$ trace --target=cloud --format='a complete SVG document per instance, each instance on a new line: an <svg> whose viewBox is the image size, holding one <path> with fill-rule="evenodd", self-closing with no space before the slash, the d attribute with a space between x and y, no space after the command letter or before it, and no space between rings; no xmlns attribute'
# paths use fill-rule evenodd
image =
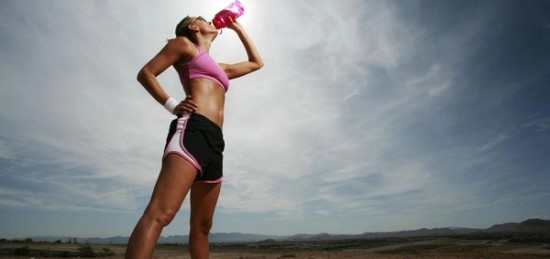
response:
<svg viewBox="0 0 550 259"><path fill-rule="evenodd" d="M504 133L500 133L502 134L499 134L493 138L489 140L489 142L480 147L478 150L480 152L486 151L497 145L506 140L509 138L510 138L510 136Z"/></svg>
<svg viewBox="0 0 550 259"><path fill-rule="evenodd" d="M232 81L226 100L224 132L226 142L223 189L218 208L222 230L278 233L330 231L364 232L369 228L390 229L465 223L497 205L517 209L516 201L541 200L549 195L543 190L545 166L542 159L528 159L525 154L545 153L546 147L538 144L538 152L530 152L533 142L546 144L548 124L543 86L545 82L544 68L511 69L531 58L540 64L546 64L537 46L514 52L513 46L525 46L526 33L516 37L508 31L526 22L512 15L514 0L498 6L491 2L458 4L448 1L427 4L423 1L398 2L332 1L243 1L247 11L240 19L265 59L264 69ZM33 208L48 211L131 213L139 216L149 197L161 163L162 150L170 117L135 80L136 72L165 45L165 36L173 37L173 26L186 14L211 17L223 2L206 5L201 1L152 3L120 1L99 2L87 1L48 4L48 13L42 2L2 2L0 31L2 51L0 101L0 197L2 209ZM247 56L234 32L225 29L211 48L211 55L221 62L237 62ZM182 88L173 69L168 69L158 78L166 91L176 98L183 98ZM285 222L287 229L273 229L270 224ZM528 172L531 180L517 181ZM538 94L528 95L527 86ZM402 224L390 225L389 218ZM245 222L259 222L253 227Z"/></svg>
<svg viewBox="0 0 550 259"><path fill-rule="evenodd" d="M396 167L387 165L389 155L402 144L399 130L416 117L409 117L411 113L423 108L421 101L431 90L419 89L420 95L416 91L396 92L401 88L430 81L431 84L448 80L440 76L440 68L434 63L423 78L411 78L402 83L379 75L380 70L392 75L399 75L398 66L409 61L404 56L406 44L412 49L421 45L410 31L402 24L391 7L384 6L383 11L366 13L353 2L339 5L337 13L332 5L319 4L314 10L300 4L293 5L293 9L282 17L309 17L307 22L289 22L301 26L280 27L281 33L300 33L303 37L292 38L284 45L276 41L271 45L284 46L279 50L288 53L277 60L266 59L266 67L250 80L252 87L238 88L241 81L236 81L228 99L228 113L225 133L228 141L226 170L227 174L221 206L249 212L276 211L279 216L299 218L311 214L326 215L338 210L357 213L383 211L383 203L408 193L421 192L424 196L430 174L429 170L413 157L405 160L394 154ZM372 197L386 197L378 202L368 202ZM405 30L411 37L397 38ZM396 89L389 96L386 89ZM366 27L361 21L369 21Z"/></svg>
<svg viewBox="0 0 550 259"><path fill-rule="evenodd" d="M546 117L534 116L529 117L530 121L522 125L525 127L530 128L534 128L536 132L544 132L550 129L550 117Z"/></svg>

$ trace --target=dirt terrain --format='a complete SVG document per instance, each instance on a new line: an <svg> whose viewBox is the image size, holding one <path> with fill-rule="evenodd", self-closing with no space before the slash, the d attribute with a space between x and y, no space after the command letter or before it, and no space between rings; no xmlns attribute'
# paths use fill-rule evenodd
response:
<svg viewBox="0 0 550 259"><path fill-rule="evenodd" d="M436 258L440 259L473 258L479 259L492 258L514 259L530 258L528 259L550 258L550 246L547 239L530 239L512 240L504 238L440 237L429 237L427 238L405 238L354 240L322 241L286 241L282 242L271 240L249 243L234 243L212 244L210 258L221 259L245 259L320 258L370 258L399 259ZM94 256L95 258L116 259L123 258L125 245L99 245L52 243L20 242L0 242L0 258L82 258ZM154 258L163 259L189 259L187 245L159 245L156 250Z"/></svg>

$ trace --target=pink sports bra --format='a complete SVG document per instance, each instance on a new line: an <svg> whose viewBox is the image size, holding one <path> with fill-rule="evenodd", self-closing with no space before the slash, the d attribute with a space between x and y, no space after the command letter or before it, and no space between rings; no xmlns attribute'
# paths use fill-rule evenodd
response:
<svg viewBox="0 0 550 259"><path fill-rule="evenodd" d="M190 79L195 78L205 78L210 79L216 82L227 91L229 87L229 80L227 76L223 70L208 53L201 48L202 47L197 46L199 52L190 62L183 66L178 72L182 85L185 85Z"/></svg>

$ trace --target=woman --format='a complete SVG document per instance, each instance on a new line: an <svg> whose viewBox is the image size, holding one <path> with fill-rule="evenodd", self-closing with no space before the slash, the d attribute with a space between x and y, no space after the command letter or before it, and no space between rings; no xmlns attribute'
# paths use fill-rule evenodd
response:
<svg viewBox="0 0 550 259"><path fill-rule="evenodd" d="M263 66L263 62L255 46L243 28L237 21L231 20L228 27L236 32L248 55L248 61L232 64L218 64L207 54L219 31L203 18L186 16L176 27L176 38L169 40L165 47L139 71L138 80L151 95L169 111L179 117L171 123L161 168L151 199L143 215L137 224L129 240L125 258L151 258L157 241L163 227L169 224L176 214L189 190L191 208L189 242L190 254L192 258L209 258L208 234L212 225L214 211L221 188L222 174L222 154L224 143L221 129L223 124L225 93L228 88L229 79L237 78L259 69ZM170 66L174 67L178 73L187 97L179 104L162 89L156 77Z"/></svg>

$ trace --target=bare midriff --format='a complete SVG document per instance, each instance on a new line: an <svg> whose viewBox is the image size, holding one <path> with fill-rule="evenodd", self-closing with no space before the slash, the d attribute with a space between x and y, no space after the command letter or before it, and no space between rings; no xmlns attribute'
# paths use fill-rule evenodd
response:
<svg viewBox="0 0 550 259"><path fill-rule="evenodd" d="M193 78L188 81L184 88L187 95L191 97L192 101L196 103L197 108L194 112L203 115L222 128L224 119L225 89L216 82L205 78Z"/></svg>

